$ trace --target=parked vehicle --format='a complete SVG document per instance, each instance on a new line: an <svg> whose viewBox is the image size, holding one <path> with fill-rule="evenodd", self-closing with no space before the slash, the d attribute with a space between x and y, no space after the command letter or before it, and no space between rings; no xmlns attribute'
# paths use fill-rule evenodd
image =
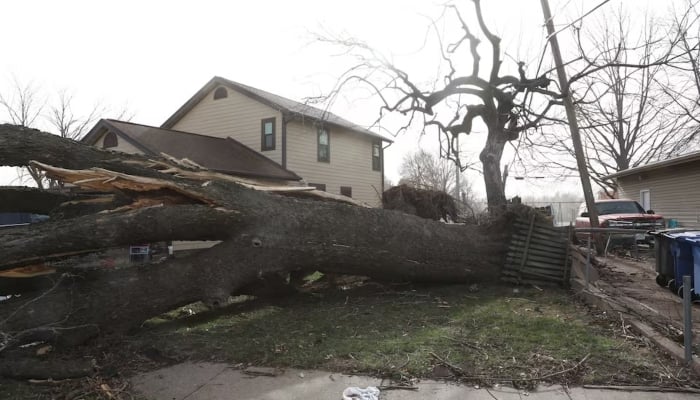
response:
<svg viewBox="0 0 700 400"><path fill-rule="evenodd" d="M663 229L665 226L663 216L657 214L652 210L644 210L642 206L636 201L627 199L608 199L604 200L596 200L595 204L599 215L599 219L600 227L605 228L631 229L651 231ZM622 234L613 234L605 237L606 242L609 238L611 244L631 245L637 242L642 242L650 244L654 244L654 237L647 233L632 233L628 235ZM580 206L575 223L575 228L583 228L590 227L589 215L585 202ZM589 234L584 232L577 232L576 237L580 240L586 240Z"/></svg>

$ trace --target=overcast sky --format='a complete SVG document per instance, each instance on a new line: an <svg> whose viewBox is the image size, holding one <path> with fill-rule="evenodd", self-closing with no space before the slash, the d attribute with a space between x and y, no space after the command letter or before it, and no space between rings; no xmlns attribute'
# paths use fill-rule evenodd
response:
<svg viewBox="0 0 700 400"><path fill-rule="evenodd" d="M349 61L339 51L314 39L314 34L344 34L360 38L399 61L409 62L416 71L423 70L429 78L435 55L422 46L430 20L441 14L440 2L427 0L337 0L175 1L138 0L96 1L9 0L3 2L0 29L3 55L0 59L0 89L5 96L10 95L12 80L35 85L48 100L60 89L73 92L75 113L87 112L97 101L116 110L125 107L133 113L133 122L158 126L213 76L217 75L297 100L328 93ZM509 58L533 62L541 55L544 31L539 0L486 0L483 6L487 21L494 32L500 35ZM397 142L386 151L386 175L396 183L401 157L419 146L436 151L437 138L407 134L393 139ZM330 110L360 124L370 124L377 118L377 110L361 96L345 96ZM550 0L556 24L562 26L598 4L598 0ZM549 179L514 181L508 188L508 196L551 192L553 181ZM623 5L641 14L654 2L617 0L610 2L596 12L609 13ZM475 139L462 148L476 159L481 144ZM483 183L478 175L470 174L476 189L483 194ZM560 185L563 190L576 190L576 179L567 179L568 183ZM2 179L5 184L15 172L5 172Z"/></svg>

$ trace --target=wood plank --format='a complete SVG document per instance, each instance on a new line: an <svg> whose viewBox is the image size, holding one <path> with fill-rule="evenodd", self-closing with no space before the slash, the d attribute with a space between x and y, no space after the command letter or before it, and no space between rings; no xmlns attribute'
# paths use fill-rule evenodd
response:
<svg viewBox="0 0 700 400"><path fill-rule="evenodd" d="M540 243L552 243L562 247L566 246L566 242L565 238L558 237L556 238L543 236L537 233L533 232L531 236L533 239ZM527 238L527 236L519 232L516 232L511 236L522 240Z"/></svg>
<svg viewBox="0 0 700 400"><path fill-rule="evenodd" d="M534 260L547 263L558 264L563 264L564 259L565 261L565 256L554 256L550 254L532 254L527 258ZM522 259L522 253L514 251L509 250L506 254L507 258L512 258L510 259L518 260Z"/></svg>
<svg viewBox="0 0 700 400"><path fill-rule="evenodd" d="M530 254L542 258L557 260L565 260L565 253L555 253L545 250L541 250L537 249ZM522 250L509 248L507 251L506 255L509 255L514 258L522 258Z"/></svg>
<svg viewBox="0 0 700 400"><path fill-rule="evenodd" d="M555 274L562 275L563 273L563 265L558 266L554 265L536 262L533 261L526 266L526 268L535 269L541 272L547 272ZM518 266L515 264L511 263L507 263L503 269L512 270L514 266Z"/></svg>
<svg viewBox="0 0 700 400"><path fill-rule="evenodd" d="M558 254L565 255L566 252L565 249L551 246L547 246L539 244L533 243L531 246L531 248L551 253L552 254ZM511 246L516 247L522 249L524 246L524 241L517 239L519 240L511 240Z"/></svg>
<svg viewBox="0 0 700 400"><path fill-rule="evenodd" d="M530 222L527 236L525 244L521 257L519 270L522 270L525 264L528 259L528 252L530 248L531 241L533 232L535 219L534 213L530 219ZM520 279L521 275L519 273L518 278Z"/></svg>
<svg viewBox="0 0 700 400"><path fill-rule="evenodd" d="M534 231L543 234L559 237L566 237L566 230L559 230L553 227L543 227L535 225L533 228ZM529 228L529 224L520 222L521 221L517 221L513 224L516 228L524 230Z"/></svg>
<svg viewBox="0 0 700 400"><path fill-rule="evenodd" d="M555 262L551 262L535 260L528 260L525 266L527 268L535 267L545 269L552 271L563 272L564 270L564 263L563 261L559 263ZM518 259L507 257L506 260L506 264L514 265L518 265Z"/></svg>

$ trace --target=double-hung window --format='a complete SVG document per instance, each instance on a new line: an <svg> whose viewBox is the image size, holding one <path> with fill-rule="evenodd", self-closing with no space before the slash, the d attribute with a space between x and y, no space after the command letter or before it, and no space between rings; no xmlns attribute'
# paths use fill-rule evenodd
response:
<svg viewBox="0 0 700 400"><path fill-rule="evenodd" d="M328 129L324 127L319 127L317 135L317 161L322 162L330 162L330 138Z"/></svg>
<svg viewBox="0 0 700 400"><path fill-rule="evenodd" d="M376 141L372 143L372 170L377 171L381 171L381 156L382 150L380 141Z"/></svg>
<svg viewBox="0 0 700 400"><path fill-rule="evenodd" d="M275 118L269 118L261 120L261 151L275 150L275 140L276 142L275 133Z"/></svg>

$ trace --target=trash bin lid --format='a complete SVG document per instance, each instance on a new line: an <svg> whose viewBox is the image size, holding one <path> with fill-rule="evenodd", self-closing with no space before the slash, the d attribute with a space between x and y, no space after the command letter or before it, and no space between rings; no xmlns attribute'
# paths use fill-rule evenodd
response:
<svg viewBox="0 0 700 400"><path fill-rule="evenodd" d="M673 229L666 229L655 231L649 231L648 233L654 236L659 237L665 237L671 239L681 236L687 235L694 236L700 235L700 231L694 229L682 228L677 228Z"/></svg>
<svg viewBox="0 0 700 400"><path fill-rule="evenodd" d="M670 232L664 234L668 237L672 239L677 240L693 243L700 243L700 231L687 231L685 232L680 232L674 233Z"/></svg>

